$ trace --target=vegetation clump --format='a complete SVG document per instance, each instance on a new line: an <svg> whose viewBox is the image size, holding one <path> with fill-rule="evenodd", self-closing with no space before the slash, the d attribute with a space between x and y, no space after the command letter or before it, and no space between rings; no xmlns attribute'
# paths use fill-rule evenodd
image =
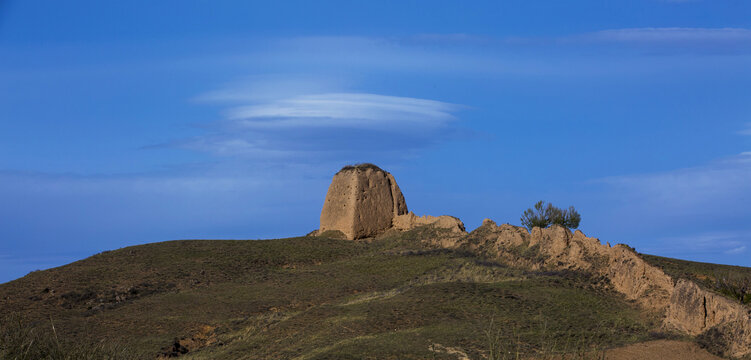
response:
<svg viewBox="0 0 751 360"><path fill-rule="evenodd" d="M337 174L343 172L343 171L356 170L365 170L370 169L380 171L384 171L379 167L371 163L359 163L357 164L353 164L347 165L341 168L337 173Z"/></svg>
<svg viewBox="0 0 751 360"><path fill-rule="evenodd" d="M525 210L521 218L522 225L531 230L535 227L547 228L552 225L559 225L571 229L578 229L581 219L580 215L572 205L567 209L561 209L541 200L536 203L533 208Z"/></svg>

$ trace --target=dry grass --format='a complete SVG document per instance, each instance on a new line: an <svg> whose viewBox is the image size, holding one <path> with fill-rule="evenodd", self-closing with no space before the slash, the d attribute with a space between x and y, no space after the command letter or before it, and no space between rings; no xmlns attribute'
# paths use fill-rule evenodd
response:
<svg viewBox="0 0 751 360"><path fill-rule="evenodd" d="M0 359L29 360L133 360L141 358L131 349L114 344L103 342L89 342L81 340L62 339L58 334L52 319L45 324L33 325L18 315L9 315L0 321Z"/></svg>

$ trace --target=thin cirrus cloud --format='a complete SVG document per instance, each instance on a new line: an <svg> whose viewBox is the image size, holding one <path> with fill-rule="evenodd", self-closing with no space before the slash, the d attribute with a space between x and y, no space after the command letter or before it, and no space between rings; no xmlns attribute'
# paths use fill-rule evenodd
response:
<svg viewBox="0 0 751 360"><path fill-rule="evenodd" d="M741 208L745 206L745 199L751 198L751 152L744 152L735 156L698 167L679 169L671 171L650 174L609 177L597 181L613 187L617 191L624 194L634 202L644 204L652 211L672 213L677 212L695 214L705 213L710 214L716 214L717 207L726 209Z"/></svg>
<svg viewBox="0 0 751 360"><path fill-rule="evenodd" d="M200 100L254 100L248 105L259 105L256 100L263 100L265 104L301 96L352 92L349 81L359 80L380 72L413 74L419 73L434 76L469 74L487 76L513 76L602 75L613 74L619 76L630 71L640 71L645 68L660 72L688 68L695 73L695 66L738 66L746 69L746 59L733 58L731 63L718 65L715 59L659 63L648 55L678 55L706 54L735 55L751 53L751 30L742 28L628 28L582 33L533 37L529 36L480 36L472 34L419 34L411 36L393 37L306 36L268 39L258 43L256 50L229 55L219 55L213 60L225 67L235 67L238 72L251 75L251 80L258 80L259 74L291 74L302 75L303 79L280 79L281 84L270 83L263 86L238 86L213 91L202 95ZM331 84L331 78L344 79L343 84Z"/></svg>
<svg viewBox="0 0 751 360"><path fill-rule="evenodd" d="M697 52L714 47L737 50L748 49L751 45L751 29L743 28L703 28L681 27L643 27L635 28L608 29L590 32L551 37L509 37L497 38L476 36L467 34L423 34L409 38L408 42L449 44L487 46L503 48L507 50L512 49L515 45L548 47L553 44L579 46L583 45L592 46L624 45L639 46L652 46L656 45L674 47L693 47Z"/></svg>
<svg viewBox="0 0 751 360"><path fill-rule="evenodd" d="M747 123L744 129L740 130L738 133L742 135L746 135L751 136L751 123ZM750 154L751 154L751 152L747 152Z"/></svg>
<svg viewBox="0 0 751 360"><path fill-rule="evenodd" d="M611 29L563 37L560 42L564 44L597 45L606 45L625 46L648 49L657 53L684 52L707 53L744 54L751 52L751 29L741 28L694 28L672 27L648 27L638 28Z"/></svg>
<svg viewBox="0 0 751 360"><path fill-rule="evenodd" d="M751 231L717 231L715 232L707 232L682 236L674 236L656 239L655 243L644 248L644 251L676 256L683 256L701 254L730 255L739 255L745 253L751 243Z"/></svg>
<svg viewBox="0 0 751 360"><path fill-rule="evenodd" d="M229 91L221 91L222 97L212 96L207 99L215 101L223 99L247 99L252 103L226 108L224 119L215 123L212 131L204 135L182 142L180 146L226 156L242 156L268 160L339 160L344 161L376 156L406 156L429 146L448 139L457 119L454 114L462 106L434 100L354 92L334 92L289 96L252 102L256 97Z"/></svg>
<svg viewBox="0 0 751 360"><path fill-rule="evenodd" d="M597 40L616 42L751 42L751 30L742 28L681 28L677 27L663 28L653 28L631 28L600 31L583 35L586 38Z"/></svg>
<svg viewBox="0 0 751 360"><path fill-rule="evenodd" d="M606 186L608 197L614 200L612 204L625 222L636 224L644 224L647 228L657 220L660 226L651 230L669 229L671 233L686 233L682 236L674 236L656 239L645 247L646 253L657 253L669 256L685 257L700 254L719 256L742 256L751 245L751 229L747 221L747 205L751 195L751 152L743 152L737 155L700 166L656 173L610 177L596 181ZM698 231L704 228L721 228L727 231L709 233Z"/></svg>

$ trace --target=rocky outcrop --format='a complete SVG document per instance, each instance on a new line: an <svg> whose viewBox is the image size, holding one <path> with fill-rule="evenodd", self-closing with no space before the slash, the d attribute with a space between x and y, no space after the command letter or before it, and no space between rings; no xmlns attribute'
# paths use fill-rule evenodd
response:
<svg viewBox="0 0 751 360"><path fill-rule="evenodd" d="M335 175L328 190L320 218L320 233L334 229L340 231L349 239L356 239L376 235L392 227L394 217L408 213L405 200L393 176L389 173L373 165L365 164L364 165L350 166L344 168Z"/></svg>
<svg viewBox="0 0 751 360"><path fill-rule="evenodd" d="M712 342L719 343L723 345L720 349L725 355L734 356L743 356L751 353L751 309L713 292L706 290L689 280L682 279L677 282L671 298L670 305L666 313L665 324L668 326L691 335L697 335L705 333L713 334Z"/></svg>

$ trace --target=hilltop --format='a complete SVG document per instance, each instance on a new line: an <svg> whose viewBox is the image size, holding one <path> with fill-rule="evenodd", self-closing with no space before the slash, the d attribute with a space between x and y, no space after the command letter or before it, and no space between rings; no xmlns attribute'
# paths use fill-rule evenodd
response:
<svg viewBox="0 0 751 360"><path fill-rule="evenodd" d="M186 359L285 358L315 359L332 358L462 358L447 353L455 350L477 360L495 344L530 355L560 352L593 351L656 339L692 339L663 329L660 316L614 290L605 278L589 272L513 266L506 260L484 256L464 249L446 249L435 245L434 239L457 238L450 231L427 226L405 232L392 232L361 241L338 240L315 236L261 241L190 240L148 244L110 251L58 268L36 272L0 286L0 305L4 314L17 313L37 326L46 327L52 318L60 337L80 341L103 341L120 344L144 358L180 355ZM681 271L691 275L694 268L751 273L748 268L681 262ZM533 249L519 252L520 258L534 260L539 254ZM462 236L467 239L477 238L486 228Z"/></svg>
<svg viewBox="0 0 751 360"><path fill-rule="evenodd" d="M179 357L185 359L404 359L602 358L716 359L715 355L730 357L751 357L751 309L746 298L719 284L720 277L751 278L751 269L678 260L641 254L625 244L611 245L559 225L527 229L486 219L480 227L468 233L459 219L449 216L418 216L407 210L406 202L393 176L373 164L346 166L334 176L321 215L321 228L304 237L270 240L182 240L141 245L106 252L57 268L35 272L0 286L0 304L3 320L0 330L0 357L69 359L80 358L134 359Z"/></svg>

